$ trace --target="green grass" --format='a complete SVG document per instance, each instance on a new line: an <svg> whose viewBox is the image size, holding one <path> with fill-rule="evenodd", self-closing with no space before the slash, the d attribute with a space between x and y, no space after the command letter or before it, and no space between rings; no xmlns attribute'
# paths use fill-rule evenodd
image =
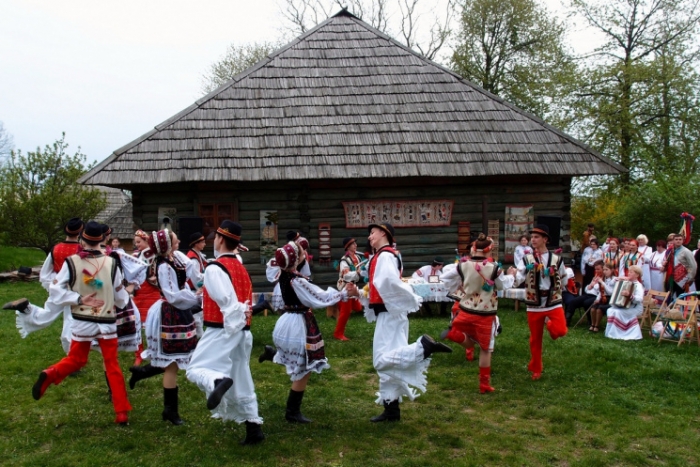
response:
<svg viewBox="0 0 700 467"><path fill-rule="evenodd" d="M160 378L145 381L128 394L134 407L129 428L114 426L99 355L94 353L82 375L49 388L43 400L33 401L30 389L40 371L63 357L59 340L60 322L43 332L21 339L16 331L12 313L0 314L0 337L3 347L0 373L0 465L121 465L125 466L154 465L352 466L543 465L580 466L619 465L680 466L697 465L700 371L698 346L658 345L648 338L639 342L613 341L577 328L556 343L546 338L544 345L544 374L540 381L532 382L526 369L529 356L526 314L502 306L501 319L505 332L498 337L493 362L493 394L479 395L477 362L466 362L462 351L434 356L429 372L428 392L413 402L402 403L402 421L390 424L371 424L368 419L382 410L373 403L378 382L371 361L373 327L358 315L351 318L346 334L353 340L343 343L330 339L335 322L318 313L319 323L326 337L331 370L311 377L302 412L315 422L307 426L288 425L282 417L290 384L281 366L256 362L263 345L270 342L276 316L254 318L253 330L255 342L251 364L267 440L259 446L243 447L236 444L244 435L244 427L209 418L203 394L181 375L180 414L188 424L178 428L160 420L162 393ZM0 284L0 303L24 295L40 303L46 295L37 284ZM444 317L411 318L411 340L426 332L436 336L446 325ZM132 355L120 356L124 372L132 362Z"/></svg>
<svg viewBox="0 0 700 467"><path fill-rule="evenodd" d="M22 248L3 245L0 245L0 272L4 272L17 270L21 266L26 266L30 267L39 266L43 263L46 258L46 254L41 250L33 248Z"/></svg>

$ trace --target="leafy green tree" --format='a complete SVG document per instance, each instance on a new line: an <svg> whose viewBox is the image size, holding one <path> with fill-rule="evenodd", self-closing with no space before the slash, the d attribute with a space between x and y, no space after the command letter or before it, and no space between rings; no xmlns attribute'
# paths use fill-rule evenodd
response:
<svg viewBox="0 0 700 467"><path fill-rule="evenodd" d="M519 107L543 118L559 126L566 126L566 120L557 116L563 109L561 102L568 94L576 75L576 65L565 45L565 25L554 18L534 0L464 0L457 43L452 59L452 68L459 74L490 92Z"/></svg>
<svg viewBox="0 0 700 467"><path fill-rule="evenodd" d="M669 71L673 67L671 61L664 64L672 67L664 70L663 55L669 57L694 40L699 16L697 0L572 0L571 5L591 26L602 34L606 41L591 55L591 61L576 109L583 139L600 152L630 168L630 172L620 175L620 186L626 187L636 180L651 175L648 169L654 167L654 159L668 155L673 140L671 120L678 111L670 108L675 103L668 99L664 103L657 100L671 97L670 87L681 82L672 80ZM667 133L658 135L667 148L655 148L648 132L650 123L663 122L665 117L667 123L658 128ZM694 65L690 62L682 64L685 71ZM648 104L656 101L658 108L652 109ZM675 61L675 65L681 65L682 61Z"/></svg>
<svg viewBox="0 0 700 467"><path fill-rule="evenodd" d="M71 217L80 217L86 220L93 218L107 206L104 194L97 189L81 185L76 182L89 168L85 166L86 156L77 151L73 156L66 152L68 147L64 133L60 139L44 148L24 154L20 151L12 152L7 162L0 170L0 229L8 243L15 246L36 247L48 253L53 245L64 237L63 227Z"/></svg>
<svg viewBox="0 0 700 467"><path fill-rule="evenodd" d="M224 56L218 61L212 64L207 73L203 75L202 90L206 93L211 92L230 80L235 76L263 59L281 45L275 42L256 42L247 44L230 44Z"/></svg>

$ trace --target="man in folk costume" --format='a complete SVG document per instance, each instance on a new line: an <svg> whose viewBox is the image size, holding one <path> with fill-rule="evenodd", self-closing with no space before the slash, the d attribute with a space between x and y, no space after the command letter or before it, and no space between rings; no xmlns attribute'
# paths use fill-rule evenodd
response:
<svg viewBox="0 0 700 467"><path fill-rule="evenodd" d="M562 258L557 254L548 250L547 245L549 238L549 227L543 224L538 224L530 233L534 253L526 256L517 266L516 285L525 281L528 322L530 330L530 342L531 358L528 367L534 381L540 379L543 368L542 363L542 340L545 326L552 339L555 340L566 335L567 331L566 319L562 305L563 282L566 277L566 269Z"/></svg>
<svg viewBox="0 0 700 467"><path fill-rule="evenodd" d="M26 338L28 334L46 328L51 324L62 314L64 319L61 337L61 342L66 355L70 349L71 341L71 329L72 319L70 306L58 306L50 300L46 301L43 308L30 304L26 298L22 298L6 304L2 308L16 310L16 326L22 337ZM44 262L40 274L41 285L48 291L67 258L77 253L81 249L78 241L80 233L85 225L80 218L71 218L63 229L66 235L65 240L55 245Z"/></svg>
<svg viewBox="0 0 700 467"><path fill-rule="evenodd" d="M337 287L339 291L345 289L347 283L357 284L361 278L359 269L361 261L360 257L356 255L357 247L357 243L355 239L351 237L347 237L343 239L343 247L346 253L341 259L339 263L339 278L337 282ZM362 311L363 307L359 299L353 298L338 303L339 314L333 338L343 341L349 340L345 335L345 329L350 316L353 311Z"/></svg>
<svg viewBox="0 0 700 467"><path fill-rule="evenodd" d="M201 273L203 273L206 266L208 262L203 252L206 245L206 240L202 233L196 232L190 236L189 240L189 249L186 256L191 260L198 264Z"/></svg>
<svg viewBox="0 0 700 467"><path fill-rule="evenodd" d="M97 339L102 352L103 360L112 394L112 401L116 415L115 424L128 424L128 413L131 409L127 396L124 379L117 358L117 330L115 307L125 307L128 301L128 294L122 285L123 277L112 258L106 255L98 248L103 238L100 224L91 221L87 223L81 235L81 239L85 246L83 251L66 259L65 263L50 287L50 300L59 305L70 305L73 319L71 346L67 357L54 365L41 372L32 390L33 399L39 400L50 384L58 384L68 375L82 368L87 362L92 340Z"/></svg>
<svg viewBox="0 0 700 467"><path fill-rule="evenodd" d="M425 392L427 383L426 373L430 363L431 354L437 352L452 352L451 348L435 341L431 336L424 335L413 344L408 345L408 333L409 329L408 314L416 311L420 308L422 300L420 296L414 294L410 286L401 280L402 265L396 251L391 245L394 241L394 228L390 223L369 224L369 240L375 252L369 264L369 310L365 313L369 322L376 320L376 325L373 342L373 365L379 376L379 396L376 402L383 404L385 412L371 419L372 422L395 421L401 420L399 403L404 395L412 400L419 395L415 391Z"/></svg>
<svg viewBox="0 0 700 467"><path fill-rule="evenodd" d="M694 257L690 250L683 246L684 238L682 234L675 234L673 240L667 252L667 256L663 266L666 272L665 281L666 291L670 292L669 296L669 300L676 296L687 292L689 286L693 281L695 277L697 268Z"/></svg>
<svg viewBox="0 0 700 467"><path fill-rule="evenodd" d="M457 314L452 321L450 330L446 332L444 337L462 346L468 351L478 344L481 350L479 355L480 381L479 389L482 394L496 390L490 385L491 359L498 327L497 311L498 307L497 290L513 287L515 268L509 269L509 275L503 273L498 264L486 258L492 247L493 241L482 233L474 243L470 260L462 262L442 275L442 280L451 292L457 292L461 299L457 304Z"/></svg>
<svg viewBox="0 0 700 467"><path fill-rule="evenodd" d="M207 394L207 407L215 417L246 424L246 437L240 444L257 444L265 439L261 427L263 420L259 417L257 399L249 365L253 340L250 331L252 291L252 284L247 271L236 257L234 252L240 243L242 228L240 224L225 219L215 234L214 245L219 254L216 260L208 265L204 275L203 312L206 329L193 354L187 369L187 378Z"/></svg>

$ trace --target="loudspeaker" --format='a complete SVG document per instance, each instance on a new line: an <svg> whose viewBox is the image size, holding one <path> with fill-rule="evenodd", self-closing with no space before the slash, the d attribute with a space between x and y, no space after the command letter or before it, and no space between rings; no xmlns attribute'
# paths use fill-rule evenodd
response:
<svg viewBox="0 0 700 467"><path fill-rule="evenodd" d="M550 237L548 245L548 248L558 248L560 245L560 235L562 218L558 216L537 216L536 224L543 224L548 226L549 230Z"/></svg>
<svg viewBox="0 0 700 467"><path fill-rule="evenodd" d="M202 231L204 224L202 217L191 216L189 217L179 217L178 220L179 231L177 233L180 240L180 245L179 250L186 253L189 249L189 239L192 234L196 232L204 233Z"/></svg>

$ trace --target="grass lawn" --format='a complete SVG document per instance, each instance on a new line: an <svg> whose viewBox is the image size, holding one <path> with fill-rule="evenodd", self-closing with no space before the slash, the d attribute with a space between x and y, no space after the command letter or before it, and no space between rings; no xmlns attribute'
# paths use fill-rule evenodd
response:
<svg viewBox="0 0 700 467"><path fill-rule="evenodd" d="M30 267L39 266L43 263L47 256L42 250L33 248L23 248L1 245L0 246L0 272L4 272L17 270L21 266L26 266Z"/></svg>
<svg viewBox="0 0 700 467"><path fill-rule="evenodd" d="M578 328L559 341L544 340L544 376L537 383L530 380L526 368L529 357L526 315L502 304L503 334L497 338L492 381L498 392L479 395L477 362L466 362L462 351L436 355L430 367L428 392L412 402L403 403L400 423L371 424L368 419L382 410L373 403L378 382L371 361L373 327L358 315L351 319L346 333L352 340L343 344L330 338L335 322L319 312L318 321L326 337L331 370L312 377L301 409L314 423L303 427L284 422L284 409L290 383L281 366L256 362L264 344L270 342L276 316L254 318L253 331L255 343L251 365L267 439L261 446L239 447L245 427L209 418L204 395L180 374L180 413L187 423L179 428L161 420L162 394L160 378L145 381L128 394L134 408L129 427L114 426L99 355L95 353L81 376L67 378L60 386L51 386L42 400L33 401L30 390L39 372L62 357L59 321L43 332L21 339L16 331L12 312L0 313L0 336L3 346L0 374L0 465L124 465L350 466L545 465L580 466L611 465L698 465L700 388L699 349L696 345L679 348L666 342L660 346L648 338L638 342L612 341ZM22 296L41 303L46 295L38 284L0 284L0 303ZM436 336L447 325L444 318L411 317L411 340L426 332ZM134 358L124 354L121 359L125 374Z"/></svg>

